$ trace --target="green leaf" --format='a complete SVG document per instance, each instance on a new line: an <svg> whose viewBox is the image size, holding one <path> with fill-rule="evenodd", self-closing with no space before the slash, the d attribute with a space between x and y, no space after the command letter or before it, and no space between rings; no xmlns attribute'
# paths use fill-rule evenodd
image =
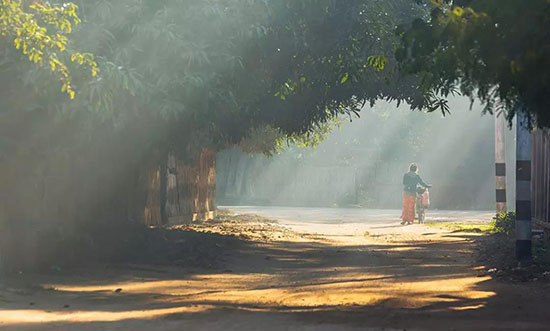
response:
<svg viewBox="0 0 550 331"><path fill-rule="evenodd" d="M340 83L343 84L348 80L349 76L349 74L348 73L344 73L346 74L341 78Z"/></svg>

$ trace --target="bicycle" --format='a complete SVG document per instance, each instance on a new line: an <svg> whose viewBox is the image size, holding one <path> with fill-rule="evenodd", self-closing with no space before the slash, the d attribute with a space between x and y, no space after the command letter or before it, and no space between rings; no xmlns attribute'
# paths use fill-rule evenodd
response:
<svg viewBox="0 0 550 331"><path fill-rule="evenodd" d="M416 205L416 209L418 222L420 224L424 223L425 217L425 211L429 206L429 192L427 188L419 187L417 189Z"/></svg>

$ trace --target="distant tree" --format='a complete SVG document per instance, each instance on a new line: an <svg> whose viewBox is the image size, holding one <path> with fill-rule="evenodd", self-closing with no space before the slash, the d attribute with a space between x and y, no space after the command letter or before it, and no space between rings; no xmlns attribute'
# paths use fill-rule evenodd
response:
<svg viewBox="0 0 550 331"><path fill-rule="evenodd" d="M425 102L416 108L425 108L431 111L438 109L445 113L448 109L445 98L450 94L460 93L473 99L478 98L484 103L486 112L493 112L499 109L507 110L507 116L510 121L517 111L525 111L534 124L543 127L550 127L550 78L550 3L545 0L516 1L480 0L456 1L433 1L431 15L425 19L419 17L409 25L402 26L397 30L402 42L395 56L399 61L401 70L419 76L420 82L419 90L426 96Z"/></svg>
<svg viewBox="0 0 550 331"><path fill-rule="evenodd" d="M280 129L267 126L252 128L248 134L237 144L244 152L251 153L261 153L267 156L272 156L281 152L286 148L293 146L301 148L315 148L331 134L333 130L340 126L344 122L343 118L336 117L325 123L316 124L313 128L309 129L306 133L300 134L284 134Z"/></svg>

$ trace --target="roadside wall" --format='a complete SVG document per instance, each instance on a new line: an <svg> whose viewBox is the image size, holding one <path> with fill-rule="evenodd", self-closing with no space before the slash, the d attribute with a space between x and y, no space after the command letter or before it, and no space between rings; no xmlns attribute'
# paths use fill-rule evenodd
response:
<svg viewBox="0 0 550 331"><path fill-rule="evenodd" d="M147 175L148 179L148 191L147 202L143 212L143 220L146 225L155 226L170 224L181 224L212 219L215 215L215 183L216 179L215 166L215 152L204 148L197 160L190 164L176 158L173 154L169 154L166 167L158 166L152 168Z"/></svg>

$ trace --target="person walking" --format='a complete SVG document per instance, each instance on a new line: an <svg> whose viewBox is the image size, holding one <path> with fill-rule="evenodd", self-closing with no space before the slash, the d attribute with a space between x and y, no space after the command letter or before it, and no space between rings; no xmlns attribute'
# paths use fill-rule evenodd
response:
<svg viewBox="0 0 550 331"><path fill-rule="evenodd" d="M405 173L403 177L403 184L404 188L403 195L403 207L401 217L402 220L401 225L410 224L414 223L415 213L415 209L417 193L417 186L421 186L427 188L431 188L431 185L425 183L422 178L418 174L418 166L414 163L412 163L409 168L409 172Z"/></svg>

